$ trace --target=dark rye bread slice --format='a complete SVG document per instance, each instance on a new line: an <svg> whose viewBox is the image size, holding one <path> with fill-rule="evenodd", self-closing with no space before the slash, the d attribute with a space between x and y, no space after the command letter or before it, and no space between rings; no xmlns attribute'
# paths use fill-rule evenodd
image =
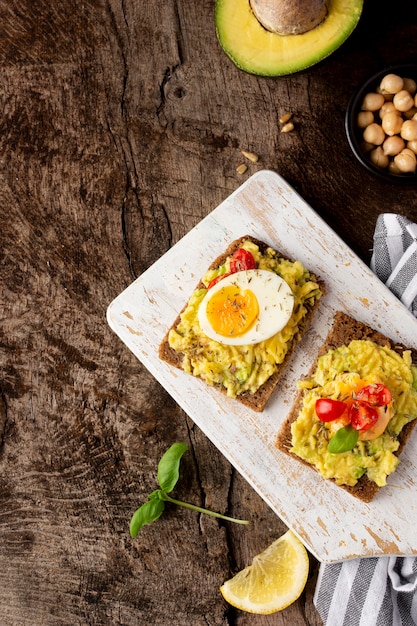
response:
<svg viewBox="0 0 417 626"><path fill-rule="evenodd" d="M307 312L297 334L292 341L284 360L277 371L254 393L246 392L240 394L235 398L240 402L258 412L263 411L268 401L277 385L282 374L293 352L296 345L308 328L319 303L319 299L317 299ZM208 268L208 270L215 269L224 263L228 257L241 247L244 242L249 240L257 245L262 254L271 246L247 234L232 242L223 253L214 260ZM168 339L169 332L171 328L175 329L181 320L182 310L166 334L159 348L159 357L163 360L176 367L182 370L182 364L183 354L175 351L169 346ZM318 283L323 295L325 291L325 286L323 281L311 273L312 279ZM226 393L225 388L220 385L215 385L221 392ZM291 260L276 250L280 258ZM204 284L201 281L195 288L205 288Z"/></svg>
<svg viewBox="0 0 417 626"><path fill-rule="evenodd" d="M401 354L406 349L411 351L413 364L417 364L417 350L394 342L378 331L342 312L338 311L335 315L333 325L324 343L318 353L318 357L332 349L348 344L353 340L370 340L380 345L388 347ZM302 405L303 393L301 389L297 395L291 410L278 435L276 445L279 449L316 471L315 467L289 451L292 446L291 423L296 420ZM362 476L355 486L339 485L344 489L364 502L369 502L374 498L381 488L377 486L374 482L369 480L367 476ZM404 426L399 436L400 445L395 454L399 456L411 434L416 424L416 419ZM307 378L312 376L316 367L316 362L308 373Z"/></svg>

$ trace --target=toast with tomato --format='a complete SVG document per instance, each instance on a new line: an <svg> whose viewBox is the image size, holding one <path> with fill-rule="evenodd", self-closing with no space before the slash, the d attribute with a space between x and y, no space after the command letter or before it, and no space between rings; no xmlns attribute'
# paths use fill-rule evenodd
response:
<svg viewBox="0 0 417 626"><path fill-rule="evenodd" d="M277 436L277 448L315 470L324 478L330 480L364 502L370 502L386 484L387 477L395 471L399 463L399 456L416 423L417 413L417 349L400 345L374 329L342 312L337 312L331 329L309 374L298 383L299 391L291 411Z"/></svg>
<svg viewBox="0 0 417 626"><path fill-rule="evenodd" d="M262 411L274 391L296 345L308 328L324 291L324 283L298 261L291 260L267 244L251 236L247 235L233 241L222 254L213 261L193 292L188 302L164 337L159 349L159 357L171 365L199 378L256 411Z"/></svg>

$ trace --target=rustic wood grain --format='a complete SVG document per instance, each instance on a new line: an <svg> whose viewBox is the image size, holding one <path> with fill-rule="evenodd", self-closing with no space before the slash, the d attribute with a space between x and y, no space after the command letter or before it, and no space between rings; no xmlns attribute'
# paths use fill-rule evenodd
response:
<svg viewBox="0 0 417 626"><path fill-rule="evenodd" d="M219 585L286 529L282 523L110 331L104 315L110 301L255 171L269 168L283 175L364 260L368 262L376 216L383 211L396 211L417 218L415 189L390 186L363 172L350 154L343 128L344 113L353 90L368 75L388 63L415 60L417 9L413 0L396 3L367 1L360 25L346 44L323 64L295 76L266 80L242 73L224 56L215 37L213 1L99 0L0 0L0 249L1 253L0 552L0 613L3 626L74 624L257 626L264 625L317 626L321 623L312 603L317 564L311 559L311 577L302 597L284 612L262 618L230 609L219 595ZM128 537L128 519L155 485L156 465L164 450L176 440L189 444L177 496L254 521L249 528L228 524L170 507L157 523L144 529L134 542ZM236 173L244 148L261 156L242 177ZM287 110L294 113L295 131L280 134L278 119Z"/></svg>

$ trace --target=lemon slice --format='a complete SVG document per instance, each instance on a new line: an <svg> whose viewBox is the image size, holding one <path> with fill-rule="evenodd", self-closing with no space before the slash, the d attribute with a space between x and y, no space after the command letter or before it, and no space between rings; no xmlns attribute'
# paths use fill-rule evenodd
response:
<svg viewBox="0 0 417 626"><path fill-rule="evenodd" d="M271 544L265 551L254 557L252 564L243 569L220 587L220 591L226 601L233 606L243 611L259 614L269 614L282 610L298 599L306 585L309 569L309 559L307 551L301 542L291 531L287 532Z"/></svg>

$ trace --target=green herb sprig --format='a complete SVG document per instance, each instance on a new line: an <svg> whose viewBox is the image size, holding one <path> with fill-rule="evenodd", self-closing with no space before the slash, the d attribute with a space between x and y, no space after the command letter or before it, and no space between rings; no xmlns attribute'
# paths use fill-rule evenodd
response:
<svg viewBox="0 0 417 626"><path fill-rule="evenodd" d="M168 495L174 488L178 481L181 458L188 448L187 444L181 443L174 443L164 454L160 460L158 466L157 479L160 488L154 491L147 496L147 501L135 511L131 519L129 528L131 537L135 538L143 526L157 520L162 514L165 508L165 502L169 502L176 505L204 514L240 524L249 524L250 522L246 520L242 520L230 517L202 508L198 506L177 500Z"/></svg>
<svg viewBox="0 0 417 626"><path fill-rule="evenodd" d="M358 441L359 435L358 431L349 424L344 427L340 428L331 439L327 447L328 451L332 453L337 454L352 450L356 445Z"/></svg>

